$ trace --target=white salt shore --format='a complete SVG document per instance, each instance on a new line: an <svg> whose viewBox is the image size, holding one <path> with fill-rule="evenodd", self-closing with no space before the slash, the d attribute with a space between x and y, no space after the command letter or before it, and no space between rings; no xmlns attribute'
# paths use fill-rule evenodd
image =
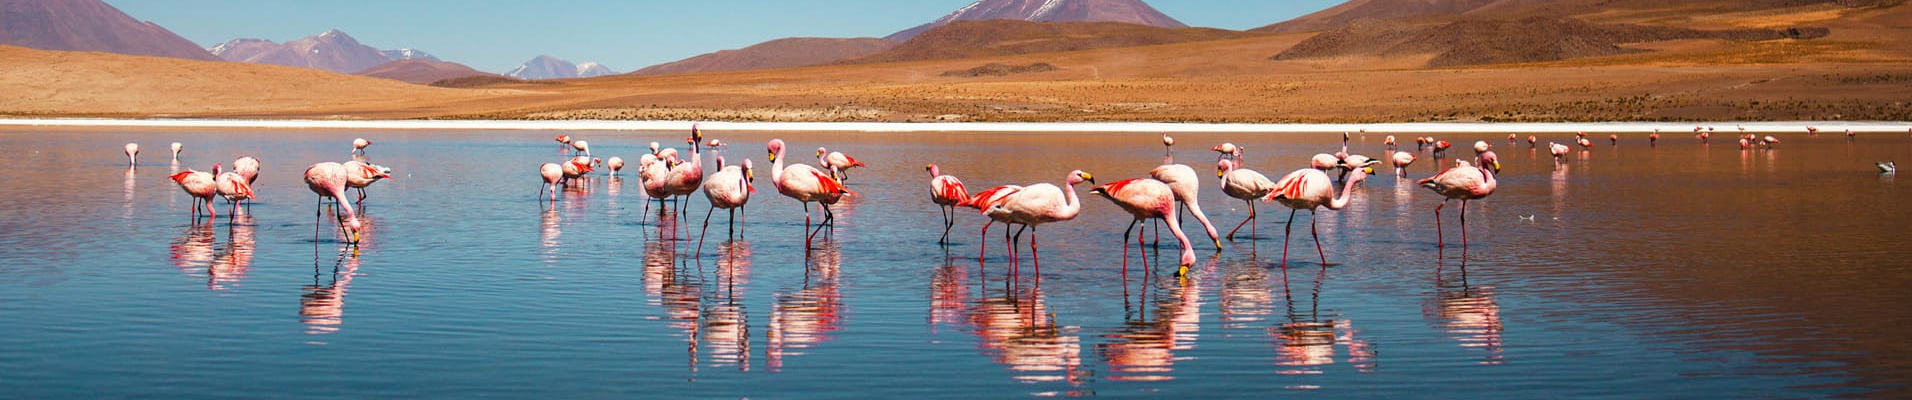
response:
<svg viewBox="0 0 1912 400"><path fill-rule="evenodd" d="M1253 133L1325 133L1348 132L1391 133L1547 133L1574 132L1603 133L1644 133L1659 129L1664 134L1691 133L1695 127L1713 127L1716 134L1736 134L1742 126L1749 133L1805 132L1808 126L1817 127L1822 134L1841 133L1847 130L1858 132L1909 132L1912 122L1898 121L1812 121L1756 122L1711 121L1667 122L1531 123L1458 123L1275 124L1133 123L989 123L767 122L622 121L584 120L560 121L482 120L245 120L223 119L0 119L0 126L27 127L119 127L180 128L461 130L577 130L600 131L667 131L686 130L695 122L705 129L730 131L897 132L1004 132L1155 133L1178 132Z"/></svg>

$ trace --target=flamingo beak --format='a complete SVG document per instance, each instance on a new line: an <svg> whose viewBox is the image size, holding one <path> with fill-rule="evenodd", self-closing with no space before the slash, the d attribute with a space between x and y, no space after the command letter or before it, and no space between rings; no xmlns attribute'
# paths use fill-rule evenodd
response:
<svg viewBox="0 0 1912 400"><path fill-rule="evenodd" d="M1372 167L1365 167L1367 168L1363 168L1363 172L1370 175L1374 174L1374 171Z"/></svg>
<svg viewBox="0 0 1912 400"><path fill-rule="evenodd" d="M769 161L774 162L775 162L777 158L777 154L775 152L771 152L768 156Z"/></svg>

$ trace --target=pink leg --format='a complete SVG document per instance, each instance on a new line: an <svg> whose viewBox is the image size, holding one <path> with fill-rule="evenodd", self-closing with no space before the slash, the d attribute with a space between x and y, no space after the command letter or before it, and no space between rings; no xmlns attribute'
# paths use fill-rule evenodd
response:
<svg viewBox="0 0 1912 400"><path fill-rule="evenodd" d="M983 226L980 234L979 235L979 262L986 256L987 236L987 232L994 221L990 219Z"/></svg>
<svg viewBox="0 0 1912 400"><path fill-rule="evenodd" d="M1292 235L1292 222L1298 209L1293 209L1286 225L1284 236L1283 255L1282 260L1280 265L1284 268L1287 266L1286 261L1288 257L1289 244L1289 240Z"/></svg>
<svg viewBox="0 0 1912 400"><path fill-rule="evenodd" d="M1255 221L1257 217L1255 204L1251 201L1245 201L1250 205L1251 215L1229 233L1227 237L1230 241L1234 241L1234 235L1244 226L1251 222Z"/></svg>
<svg viewBox="0 0 1912 400"><path fill-rule="evenodd" d="M1039 279L1040 275L1040 269L1039 248L1037 244L1037 239L1039 235L1035 228L1031 227L1031 245L1033 265Z"/></svg>
<svg viewBox="0 0 1912 400"><path fill-rule="evenodd" d="M1443 202L1437 205L1435 210L1437 226L1437 247L1444 247L1444 237L1441 219L1441 209L1446 205L1446 200L1443 200Z"/></svg>
<svg viewBox="0 0 1912 400"><path fill-rule="evenodd" d="M1126 244L1129 237L1135 227L1140 222L1140 218L1135 220L1132 220L1131 225L1125 230L1124 237L1122 241L1123 251L1122 272L1122 276L1126 277L1126 273L1129 255L1129 249ZM1141 247L1142 242L1138 236L1138 247Z"/></svg>
<svg viewBox="0 0 1912 400"><path fill-rule="evenodd" d="M1318 253L1320 256L1322 264L1326 266L1325 253L1323 250L1322 245L1319 239L1318 228L1316 222L1318 218L1318 213L1311 211L1311 233L1317 246Z"/></svg>

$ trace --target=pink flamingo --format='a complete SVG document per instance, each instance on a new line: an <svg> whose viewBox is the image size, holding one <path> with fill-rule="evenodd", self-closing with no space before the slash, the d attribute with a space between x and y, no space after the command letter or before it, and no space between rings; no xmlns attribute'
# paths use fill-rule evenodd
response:
<svg viewBox="0 0 1912 400"><path fill-rule="evenodd" d="M1162 133L1162 142L1165 147L1165 158L1171 157L1172 146L1175 144L1175 139L1167 133Z"/></svg>
<svg viewBox="0 0 1912 400"><path fill-rule="evenodd" d="M238 207L237 201L254 199L254 193L249 182L246 181L245 177L235 171L220 173L219 166L215 165L214 172L216 176L215 181L215 189L217 194L229 201L229 218L235 218Z"/></svg>
<svg viewBox="0 0 1912 400"><path fill-rule="evenodd" d="M1449 142L1444 140L1434 142L1434 158L1442 158L1447 150L1453 145Z"/></svg>
<svg viewBox="0 0 1912 400"><path fill-rule="evenodd" d="M823 147L818 147L817 152L821 166L830 170L833 177L846 182L848 177L847 172L850 168L865 167L866 164L840 152L829 152Z"/></svg>
<svg viewBox="0 0 1912 400"><path fill-rule="evenodd" d="M1537 136L1530 135L1527 137L1527 141L1530 146L1530 149L1537 147Z"/></svg>
<svg viewBox="0 0 1912 400"><path fill-rule="evenodd" d="M1037 229L1042 224L1072 220L1079 214L1081 205L1073 187L1086 181L1093 184L1093 177L1085 172L1075 169L1065 179L1066 190L1052 184L1044 183L1026 186L1021 190L1010 194L984 212L1006 212L1005 220L1010 223L1021 224L1032 233L1031 248L1039 273L1039 248L1037 242ZM1018 245L1021 234L1020 228L1012 241L1012 246Z"/></svg>
<svg viewBox="0 0 1912 400"><path fill-rule="evenodd" d="M1593 144L1590 140L1583 136L1576 138L1577 144L1586 149L1590 150L1593 148Z"/></svg>
<svg viewBox="0 0 1912 400"><path fill-rule="evenodd" d="M1517 143L1518 139L1516 134L1510 133L1508 135L1508 142L1511 144Z"/></svg>
<svg viewBox="0 0 1912 400"><path fill-rule="evenodd" d="M233 165L233 172L237 173L244 178L247 184L255 184L261 167L261 163L257 158L250 156L242 156L234 160Z"/></svg>
<svg viewBox="0 0 1912 400"><path fill-rule="evenodd" d="M1618 143L1619 137L1615 134L1610 134L1609 138L1610 142L1610 145L1614 145L1617 146L1617 141Z"/></svg>
<svg viewBox="0 0 1912 400"><path fill-rule="evenodd" d="M1560 144L1554 142L1550 142L1550 152L1557 162L1563 161L1566 156L1571 150L1568 146Z"/></svg>
<svg viewBox="0 0 1912 400"><path fill-rule="evenodd" d="M1384 142L1388 150L1396 150L1397 148L1396 139L1394 135L1389 135L1385 137Z"/></svg>
<svg viewBox="0 0 1912 400"><path fill-rule="evenodd" d="M563 168L556 163L544 163L539 166L539 172L544 184L541 186L540 199L545 198L545 191L549 190L550 194L549 200L555 203L557 194L559 190L558 185L564 177L564 173Z"/></svg>
<svg viewBox="0 0 1912 400"><path fill-rule="evenodd" d="M124 152L128 160L129 166L135 166L137 162L137 155L139 151L139 145L136 143L127 143L124 147Z"/></svg>
<svg viewBox="0 0 1912 400"><path fill-rule="evenodd" d="M754 177L750 160L745 159L742 166L726 165L723 157L719 156L715 158L719 170L711 175L702 183L703 191L711 205L699 236L699 246L697 251L701 252L704 235L707 234L709 221L715 209L726 209L730 215L730 232L734 236L736 232L735 224L738 210L745 206L749 199L750 194L757 190L749 183Z"/></svg>
<svg viewBox="0 0 1912 400"><path fill-rule="evenodd" d="M372 142L363 138L356 138L353 142L353 147L354 149L352 154L359 155L364 155L366 147L372 144Z"/></svg>
<svg viewBox="0 0 1912 400"><path fill-rule="evenodd" d="M1210 149L1217 152L1224 156L1237 160L1242 160L1242 153L1245 148L1234 144L1225 142Z"/></svg>
<svg viewBox="0 0 1912 400"><path fill-rule="evenodd" d="M1310 162L1310 167L1314 169L1325 171L1331 170L1337 168L1341 165L1342 160L1333 155L1322 153L1312 156Z"/></svg>
<svg viewBox="0 0 1912 400"><path fill-rule="evenodd" d="M1657 146L1657 141L1660 137L1660 129L1656 128L1653 133L1649 136L1649 140L1650 146Z"/></svg>
<svg viewBox="0 0 1912 400"><path fill-rule="evenodd" d="M1416 161L1416 157L1413 153L1397 151L1393 153L1392 158L1393 165L1395 166L1397 177L1405 177L1406 169L1411 164Z"/></svg>
<svg viewBox="0 0 1912 400"><path fill-rule="evenodd" d="M343 202L349 173L343 164L332 162L324 162L311 165L304 173L304 179L310 190L319 195L321 207L325 198L332 198L343 212L341 227L350 242L355 244L359 242L359 232L362 226L350 202ZM322 210L315 210L315 218L322 215Z"/></svg>
<svg viewBox="0 0 1912 400"><path fill-rule="evenodd" d="M193 208L195 213L194 220L198 220L197 212L202 201L208 218L216 218L216 211L211 203L216 191L215 174L188 169L188 170L175 173L170 176L186 193L195 198ZM219 170L219 165L215 163L214 170Z"/></svg>
<svg viewBox="0 0 1912 400"><path fill-rule="evenodd" d="M650 198L658 201L662 210L662 203L670 196L664 189L664 183L670 172L667 161L651 154L646 154L640 157L638 173L641 185L645 194ZM644 213L648 215L648 201Z"/></svg>
<svg viewBox="0 0 1912 400"><path fill-rule="evenodd" d="M174 142L170 144L170 148L172 157L171 161L175 163L179 161L179 156L183 150L183 145L178 142Z"/></svg>
<svg viewBox="0 0 1912 400"><path fill-rule="evenodd" d="M570 144L575 150L583 154L587 157L591 155L589 148L589 143L584 140L573 140Z"/></svg>
<svg viewBox="0 0 1912 400"><path fill-rule="evenodd" d="M971 195L968 201L959 204L960 206L973 208L978 210L989 219L981 229L979 251L979 259L986 255L987 233L990 226L996 222L1003 222L1005 226L1005 245L1009 240L1009 230L1011 222L1005 219L1007 216L1007 212L989 213L990 208L999 204L1010 195L1020 191L1024 188L1017 185L1002 185Z"/></svg>
<svg viewBox="0 0 1912 400"><path fill-rule="evenodd" d="M1275 184L1264 175L1258 172L1241 167L1241 160L1220 160L1217 165L1222 191L1230 197L1242 200L1250 207L1250 215L1226 236L1231 242L1236 233L1243 227L1258 220L1258 212L1254 200L1264 197L1274 190Z"/></svg>
<svg viewBox="0 0 1912 400"><path fill-rule="evenodd" d="M1176 198L1176 202L1185 210L1191 213L1200 223L1219 251L1221 247L1220 236L1200 207L1198 198L1200 178L1191 167L1180 164L1170 164L1160 166L1150 171L1150 175L1155 179L1169 185Z"/></svg>
<svg viewBox="0 0 1912 400"><path fill-rule="evenodd" d="M372 184L384 179L392 178L389 174L392 169L380 165L353 161L342 164L347 173L347 188L358 189L358 196L354 203L362 205L362 201L366 198L365 189Z"/></svg>
<svg viewBox="0 0 1912 400"><path fill-rule="evenodd" d="M621 157L613 156L606 161L605 165L611 169L610 175L615 178L619 171L625 166L625 162Z"/></svg>
<svg viewBox="0 0 1912 400"><path fill-rule="evenodd" d="M1773 136L1768 135L1760 139L1760 144L1768 148L1772 148L1774 144L1775 145L1781 143L1779 139Z"/></svg>
<svg viewBox="0 0 1912 400"><path fill-rule="evenodd" d="M568 135L561 134L557 136L554 140L564 145L569 145L572 141L572 137Z"/></svg>
<svg viewBox="0 0 1912 400"><path fill-rule="evenodd" d="M1124 261L1122 273L1126 277L1128 252L1127 241L1136 226L1146 219L1163 219L1182 246L1179 267L1175 276L1186 276L1188 269L1195 263L1195 256L1188 236L1180 229L1175 209L1173 192L1168 184L1153 179L1143 178L1135 178L1110 183L1092 188L1091 193L1103 196L1131 214L1134 219L1124 233L1123 245L1124 249ZM1137 236L1137 246L1142 246L1141 236Z"/></svg>
<svg viewBox="0 0 1912 400"><path fill-rule="evenodd" d="M1381 163L1381 161L1372 159L1366 156L1357 154L1355 155L1348 155L1342 163L1337 167L1341 171L1336 180L1345 180L1350 173L1355 170L1364 168L1368 168Z"/></svg>
<svg viewBox="0 0 1912 400"><path fill-rule="evenodd" d="M1849 140L1856 139L1856 132L1848 128L1845 132L1849 139Z"/></svg>
<svg viewBox="0 0 1912 400"><path fill-rule="evenodd" d="M932 178L930 182L930 195L933 203L939 205L939 210L943 211L943 219L945 230L938 244L947 244L949 232L953 227L956 206L969 201L970 197L962 181L954 176L941 174L939 165L929 163L925 168Z"/></svg>
<svg viewBox="0 0 1912 400"><path fill-rule="evenodd" d="M577 156L566 162L561 164L564 180L567 185L572 181L594 171L590 161L587 156Z"/></svg>
<svg viewBox="0 0 1912 400"><path fill-rule="evenodd" d="M1341 193L1337 196L1329 178L1325 173L1314 169L1301 169L1290 173L1276 183L1276 190L1265 197L1263 201L1276 201L1292 209L1285 229L1283 258L1281 264L1285 269L1288 253L1288 240L1292 235L1293 218L1300 209L1308 209L1312 215L1318 215L1317 209L1324 206L1331 210L1342 210L1350 203L1350 194L1355 185L1364 180L1373 172L1371 168L1363 168L1344 182ZM1316 223L1317 218L1311 218L1311 229L1323 264L1326 264L1325 253L1320 243Z"/></svg>
<svg viewBox="0 0 1912 400"><path fill-rule="evenodd" d="M1471 200L1481 199L1493 194L1498 185L1493 172L1488 169L1471 165L1464 160L1457 160L1456 166L1435 176L1421 180L1419 184L1432 190L1445 197L1435 210L1437 222L1437 246L1444 247L1444 235L1441 228L1440 213L1449 200L1461 199L1461 220L1463 235L1463 247L1467 242L1465 215L1467 203Z"/></svg>
<svg viewBox="0 0 1912 400"><path fill-rule="evenodd" d="M780 139L772 139L768 144L769 159L773 162L771 174L773 182L779 193L797 200L803 205L805 214L806 246L823 227L834 223L834 215L829 206L838 202L846 195L855 195L840 183L841 182L806 164L794 164L786 167L784 163L785 143ZM819 203L825 214L824 219L815 231L810 231L811 218L808 206L811 202Z"/></svg>
<svg viewBox="0 0 1912 400"><path fill-rule="evenodd" d="M696 192L702 184L704 179L704 171L702 167L700 145L702 141L700 134L694 129L692 138L688 138L686 142L691 145L693 155L688 162L678 163L671 168L664 182L663 190L669 195L676 196L687 196ZM680 213L682 211L680 202Z"/></svg>

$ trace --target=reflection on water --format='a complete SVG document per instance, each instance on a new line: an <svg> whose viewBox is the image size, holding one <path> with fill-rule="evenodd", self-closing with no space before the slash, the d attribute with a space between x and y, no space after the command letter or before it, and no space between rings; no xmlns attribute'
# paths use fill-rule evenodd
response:
<svg viewBox="0 0 1912 400"><path fill-rule="evenodd" d="M1503 363L1502 338L1503 325L1493 286L1474 286L1469 283L1464 259L1457 275L1458 280L1451 280L1437 268L1436 273L1436 290L1433 298L1424 305L1423 312L1428 320L1460 342L1463 348L1478 348L1486 352L1479 363L1483 365L1498 365Z"/></svg>
<svg viewBox="0 0 1912 400"><path fill-rule="evenodd" d="M1274 298L1270 277L1274 272L1262 265L1256 253L1250 252L1250 256L1223 264L1222 288L1218 299L1221 327L1225 329L1242 329L1259 326L1261 322L1274 313Z"/></svg>
<svg viewBox="0 0 1912 400"><path fill-rule="evenodd" d="M772 372L781 371L786 357L804 355L806 350L833 339L832 333L842 329L844 310L839 282L841 270L841 250L837 242L820 242L810 250L806 264L806 274L800 287L795 290L776 294L767 333L766 366Z"/></svg>
<svg viewBox="0 0 1912 400"><path fill-rule="evenodd" d="M1183 279L1157 274L1151 274L1144 278L1144 287L1139 294L1138 308L1125 312L1125 322L1119 331L1103 335L1109 342L1096 344L1097 351L1110 367L1111 381L1165 381L1174 379L1174 366L1177 361L1192 360L1192 358L1177 358L1175 352L1193 349L1198 336L1201 302L1199 279Z"/></svg>
<svg viewBox="0 0 1912 400"><path fill-rule="evenodd" d="M1328 267L1322 266L1314 276L1311 289L1306 295L1307 303L1305 309L1299 305L1285 269L1282 278L1284 297L1287 304L1287 320L1268 331L1277 348L1276 366L1285 367L1276 372L1283 375L1315 375L1327 373L1323 367L1336 363L1337 347L1343 348L1349 353L1346 361L1360 373L1373 373L1378 365L1377 352L1373 343L1356 337L1360 331L1353 328L1353 321L1349 319L1323 319L1320 314L1321 292ZM1293 389L1319 389L1311 386L1297 386Z"/></svg>
<svg viewBox="0 0 1912 400"><path fill-rule="evenodd" d="M315 256L313 282L303 287L305 293L301 296L300 309L301 322L307 325L306 333L312 335L320 335L338 332L342 328L346 293L361 263L359 249L355 246L346 245L340 248L336 258L330 266L319 263L322 259Z"/></svg>
<svg viewBox="0 0 1912 400"><path fill-rule="evenodd" d="M1057 325L1055 312L1047 305L1040 287L1032 281L1027 284L1006 276L1002 285L984 282L981 296L969 302L966 318L986 355L996 362L1004 365L1015 374L1011 378L1024 383L1066 381L1072 384L1081 384L1088 373L1082 369L1082 345L1078 327Z"/></svg>
<svg viewBox="0 0 1912 400"><path fill-rule="evenodd" d="M216 236L211 223L200 224L196 223L186 228L179 237L175 238L170 247L172 264L183 273L196 275L209 266L215 253L214 243Z"/></svg>
<svg viewBox="0 0 1912 400"><path fill-rule="evenodd" d="M208 290L223 290L237 284L244 278L252 263L255 246L254 232L256 227L250 214L239 214L230 221L228 241L214 255L208 269Z"/></svg>
<svg viewBox="0 0 1912 400"><path fill-rule="evenodd" d="M687 269L678 267L676 243L662 240L645 242L644 260L644 285L650 305L661 307L664 312L662 318L685 342L688 367L693 371L697 370L702 323L701 302L704 282L702 277L691 274Z"/></svg>
<svg viewBox="0 0 1912 400"><path fill-rule="evenodd" d="M716 287L706 297L703 314L702 338L708 343L705 352L711 360L711 366L736 366L738 370L750 371L750 334L748 312L745 302L745 289L749 282L751 260L752 256L749 242L729 241L721 245L715 280Z"/></svg>

